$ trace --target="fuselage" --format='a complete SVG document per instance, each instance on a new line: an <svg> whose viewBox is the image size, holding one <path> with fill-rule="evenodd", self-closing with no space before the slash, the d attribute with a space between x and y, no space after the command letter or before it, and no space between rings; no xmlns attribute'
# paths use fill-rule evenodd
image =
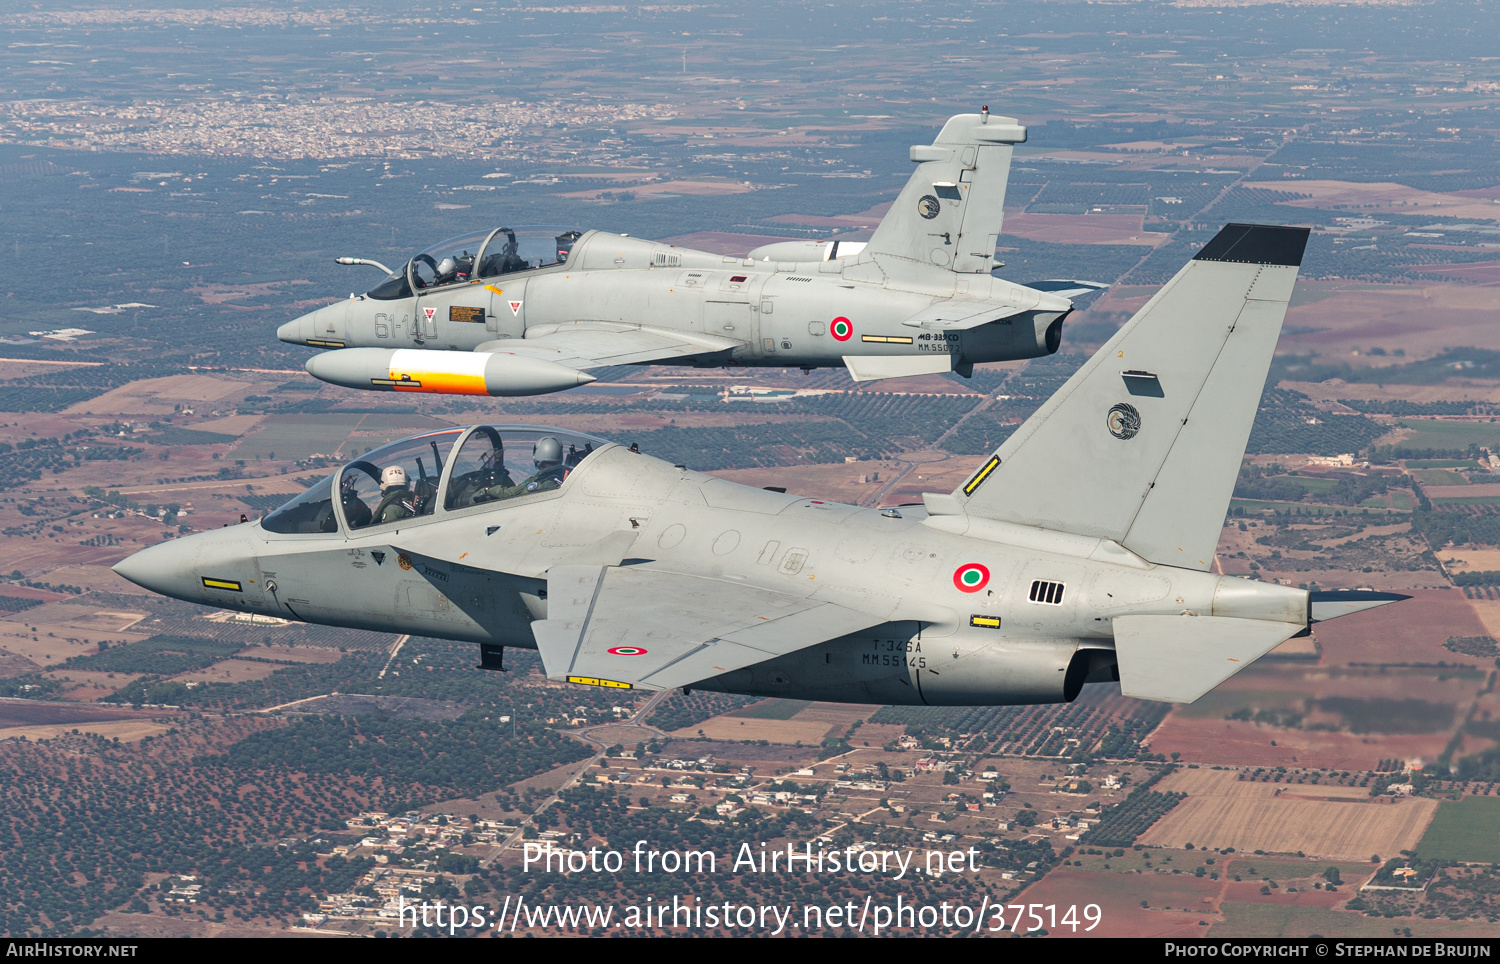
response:
<svg viewBox="0 0 1500 964"><path fill-rule="evenodd" d="M1085 681L1114 679L1112 618L1128 614L1198 614L1306 622L1306 592L1192 570L1149 564L1111 541L954 516L930 515L919 505L879 511L751 488L675 466L608 443L582 458L560 488L446 511L460 459L450 456L437 484L436 510L426 516L353 529L338 498L327 532L277 533L258 521L199 534L146 550L120 564L120 574L158 592L199 603L330 625L535 649L530 622L547 617L547 571L559 565L624 565L671 571L828 603L881 618L878 626L696 684L697 688L835 701L913 704L1006 704L1070 701ZM475 429L449 441L457 453Z"/></svg>
<svg viewBox="0 0 1500 964"><path fill-rule="evenodd" d="M375 291L328 305L284 325L277 334L283 341L323 348L449 349L467 351L496 342L550 334L571 325L646 326L714 336L734 343L727 349L673 362L679 364L802 367L842 366L846 356L943 357L952 369L976 363L1036 357L1056 352L1070 302L985 274L966 275L934 270L902 281L887 278L873 260L845 259L800 263L735 258L592 230L576 240L565 262L471 279L464 277L414 290L411 286L392 285L384 298ZM956 332L903 324L928 308L949 302L956 308L1002 303L1020 310L1007 317Z"/></svg>

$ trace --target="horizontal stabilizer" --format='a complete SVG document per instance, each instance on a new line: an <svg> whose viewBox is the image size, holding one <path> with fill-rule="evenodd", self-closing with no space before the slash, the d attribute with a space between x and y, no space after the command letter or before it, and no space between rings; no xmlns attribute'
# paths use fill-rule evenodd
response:
<svg viewBox="0 0 1500 964"><path fill-rule="evenodd" d="M682 687L882 623L884 619L838 606L730 582L673 572L597 566L558 566L548 572L548 618L531 624L549 678L610 688L658 690Z"/></svg>
<svg viewBox="0 0 1500 964"><path fill-rule="evenodd" d="M1370 590L1322 590L1309 592L1310 616L1312 622L1323 621L1404 600L1411 597L1402 594Z"/></svg>
<svg viewBox="0 0 1500 964"><path fill-rule="evenodd" d="M1081 280L1055 279L1027 283L1027 287L1062 298L1073 300L1092 294L1096 294L1109 288L1110 284Z"/></svg>
<svg viewBox="0 0 1500 964"><path fill-rule="evenodd" d="M1184 615L1135 615L1114 617L1113 628L1122 693L1130 697L1176 703L1192 702L1303 629L1303 625L1242 618Z"/></svg>
<svg viewBox="0 0 1500 964"><path fill-rule="evenodd" d="M932 331L955 331L964 330L1017 315L1037 307L1039 298L1036 292L1024 291L1025 296L1015 304L1003 302L971 302L950 300L939 302L903 321L902 325ZM1072 304L1058 300L1059 307L1046 306L1044 310L1068 311Z"/></svg>

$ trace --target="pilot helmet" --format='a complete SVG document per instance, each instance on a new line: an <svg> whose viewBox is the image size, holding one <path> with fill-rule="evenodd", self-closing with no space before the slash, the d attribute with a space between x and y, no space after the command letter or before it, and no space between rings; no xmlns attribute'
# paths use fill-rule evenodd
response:
<svg viewBox="0 0 1500 964"><path fill-rule="evenodd" d="M394 488L404 488L407 484L407 476L403 468L398 465L387 466L382 472L380 480L382 490Z"/></svg>
<svg viewBox="0 0 1500 964"><path fill-rule="evenodd" d="M444 258L437 266L437 272L439 276L445 276L453 274L457 268L457 263L453 257L449 256Z"/></svg>
<svg viewBox="0 0 1500 964"><path fill-rule="evenodd" d="M563 459L563 451L560 443L555 437L542 437L535 443L533 453L533 461L538 469L544 469L561 464Z"/></svg>

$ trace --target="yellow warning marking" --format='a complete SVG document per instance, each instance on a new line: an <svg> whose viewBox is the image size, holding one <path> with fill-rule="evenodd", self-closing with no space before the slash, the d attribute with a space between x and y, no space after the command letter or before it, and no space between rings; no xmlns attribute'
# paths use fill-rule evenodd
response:
<svg viewBox="0 0 1500 964"><path fill-rule="evenodd" d="M1001 626L1001 620L999 616L977 615L971 615L970 624L973 627L980 628L999 629Z"/></svg>
<svg viewBox="0 0 1500 964"><path fill-rule="evenodd" d="M485 286L487 290L488 290L497 295L503 295L503 289L491 284Z"/></svg>
<svg viewBox="0 0 1500 964"><path fill-rule="evenodd" d="M971 480L964 488L963 491L966 496L971 495L988 476L1000 463L999 457L992 457Z"/></svg>
<svg viewBox="0 0 1500 964"><path fill-rule="evenodd" d="M202 583L205 588L220 589L238 592L242 591L242 586L238 581L217 579L206 577L202 577Z"/></svg>
<svg viewBox="0 0 1500 964"><path fill-rule="evenodd" d="M596 686L608 688L627 689L633 689L632 684L604 679L591 677L573 676L567 676L567 681L571 683Z"/></svg>

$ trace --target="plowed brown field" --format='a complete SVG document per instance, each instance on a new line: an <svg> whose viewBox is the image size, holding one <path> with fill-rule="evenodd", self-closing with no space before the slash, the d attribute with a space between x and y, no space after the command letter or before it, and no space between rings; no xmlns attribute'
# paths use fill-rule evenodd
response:
<svg viewBox="0 0 1500 964"><path fill-rule="evenodd" d="M1238 780L1238 770L1182 770L1163 781L1157 789L1186 792L1188 797L1139 839L1141 844L1179 848L1191 843L1198 847L1258 850L1352 860L1414 848L1436 812L1437 801L1404 797L1392 803L1377 803L1359 788L1277 784Z"/></svg>

